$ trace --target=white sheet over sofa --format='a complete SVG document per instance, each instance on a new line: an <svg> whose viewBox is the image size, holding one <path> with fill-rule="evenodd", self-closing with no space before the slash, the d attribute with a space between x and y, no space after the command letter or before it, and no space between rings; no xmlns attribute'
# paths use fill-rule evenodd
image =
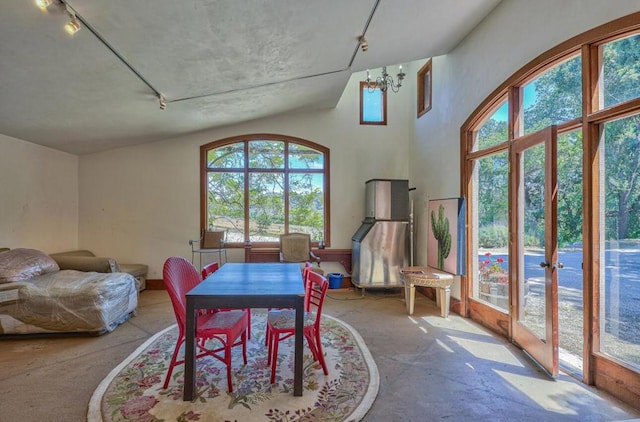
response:
<svg viewBox="0 0 640 422"><path fill-rule="evenodd" d="M138 292L134 277L125 273L103 273L63 270L40 275L25 281L0 284L0 334L14 334L76 332L99 334L111 331L131 316L137 308Z"/></svg>

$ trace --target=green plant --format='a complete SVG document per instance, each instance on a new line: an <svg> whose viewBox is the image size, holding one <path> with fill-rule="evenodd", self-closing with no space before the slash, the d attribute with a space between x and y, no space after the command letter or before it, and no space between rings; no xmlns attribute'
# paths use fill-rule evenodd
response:
<svg viewBox="0 0 640 422"><path fill-rule="evenodd" d="M438 269L442 270L444 267L444 259L449 255L451 247L451 234L449 230L449 222L448 218L444 217L444 206L440 204L438 211L438 219L436 222L435 212L431 210L431 223L434 236L438 244Z"/></svg>

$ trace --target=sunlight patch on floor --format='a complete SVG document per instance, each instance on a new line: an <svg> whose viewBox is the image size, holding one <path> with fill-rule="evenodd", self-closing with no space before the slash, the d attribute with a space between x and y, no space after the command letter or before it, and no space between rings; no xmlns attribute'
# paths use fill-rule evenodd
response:
<svg viewBox="0 0 640 422"><path fill-rule="evenodd" d="M495 372L516 389L543 408L547 410L566 415L578 415L574 409L580 408L579 404L584 402L584 406L593 406L594 395L589 391L574 383L560 380L551 380L543 378L538 378L497 370Z"/></svg>
<svg viewBox="0 0 640 422"><path fill-rule="evenodd" d="M503 344L486 342L482 341L476 341L451 335L448 336L451 341L463 348L470 354L477 358L520 367L524 366Z"/></svg>

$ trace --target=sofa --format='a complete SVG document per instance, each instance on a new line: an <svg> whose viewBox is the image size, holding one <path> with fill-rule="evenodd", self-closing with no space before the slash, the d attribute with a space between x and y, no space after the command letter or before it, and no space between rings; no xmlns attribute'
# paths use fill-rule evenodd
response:
<svg viewBox="0 0 640 422"><path fill-rule="evenodd" d="M112 331L136 313L138 299L138 283L132 275L124 272L113 272L115 261L108 259L81 260L81 270L70 268L71 260L61 259L62 268L55 259L39 250L19 248L0 252L0 337L28 334L39 334L80 333L92 335L99 335Z"/></svg>
<svg viewBox="0 0 640 422"><path fill-rule="evenodd" d="M141 291L145 289L146 285L146 278L148 271L148 265L142 264L137 264L121 263L111 258L101 257L97 257L92 251L86 250L74 250L65 252L54 253L50 255L58 264L61 270L72 269L83 271L114 272L122 272L130 274L135 278L138 284L138 290Z"/></svg>

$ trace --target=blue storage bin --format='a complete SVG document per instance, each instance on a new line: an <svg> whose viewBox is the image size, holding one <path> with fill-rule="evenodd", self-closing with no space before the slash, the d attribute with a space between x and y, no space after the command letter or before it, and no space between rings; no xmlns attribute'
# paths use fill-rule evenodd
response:
<svg viewBox="0 0 640 422"><path fill-rule="evenodd" d="M342 287L342 282L344 275L340 273L329 273L327 276L329 284L329 288L332 289L338 289Z"/></svg>

